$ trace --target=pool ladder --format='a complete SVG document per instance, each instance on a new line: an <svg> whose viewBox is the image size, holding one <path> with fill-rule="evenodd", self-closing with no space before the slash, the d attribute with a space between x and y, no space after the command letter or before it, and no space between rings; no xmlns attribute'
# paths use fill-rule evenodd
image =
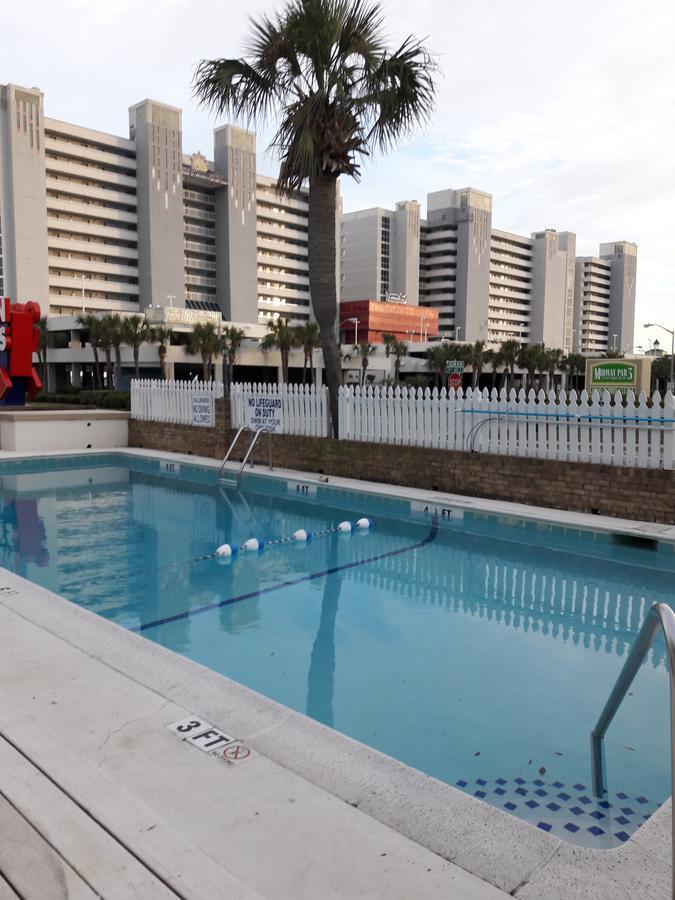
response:
<svg viewBox="0 0 675 900"><path fill-rule="evenodd" d="M602 712L591 734L592 778L593 790L596 796L601 797L605 791L605 778L603 748L602 742L606 732L628 691L642 663L659 632L663 632L668 658L670 694L671 740L671 866L673 870L671 884L671 897L675 900L675 803L672 795L675 784L675 612L667 603L659 602L652 606L647 615Z"/></svg>
<svg viewBox="0 0 675 900"><path fill-rule="evenodd" d="M269 469L273 470L272 459L272 433L270 429L263 427L254 431L252 439L248 447L236 476L236 487L239 488L243 471L261 434L268 433L268 461ZM221 480L225 466L229 459L242 432L253 430L248 426L241 426L238 430L227 451L218 471L218 480Z"/></svg>

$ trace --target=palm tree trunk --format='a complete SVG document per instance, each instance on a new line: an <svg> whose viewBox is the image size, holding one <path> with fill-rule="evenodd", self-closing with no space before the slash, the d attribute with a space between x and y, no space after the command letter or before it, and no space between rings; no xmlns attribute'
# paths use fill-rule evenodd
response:
<svg viewBox="0 0 675 900"><path fill-rule="evenodd" d="M202 373L203 377L202 379L205 383L209 381L209 361L208 354L202 352L202 363L203 369Z"/></svg>
<svg viewBox="0 0 675 900"><path fill-rule="evenodd" d="M282 381L285 383L288 383L289 375L289 350L281 350L282 377Z"/></svg>
<svg viewBox="0 0 675 900"><path fill-rule="evenodd" d="M94 364L94 373L95 389L100 390L102 386L102 377L99 358L98 352L98 348L95 346L93 346Z"/></svg>
<svg viewBox="0 0 675 900"><path fill-rule="evenodd" d="M160 364L161 376L162 380L166 380L166 349L160 346L159 351L159 360Z"/></svg>
<svg viewBox="0 0 675 900"><path fill-rule="evenodd" d="M113 384L113 370L111 350L110 348L106 348L105 351L106 364L107 386L107 390L112 390Z"/></svg>
<svg viewBox="0 0 675 900"><path fill-rule="evenodd" d="M228 389L231 390L233 384L234 372L234 358L228 356Z"/></svg>
<svg viewBox="0 0 675 900"><path fill-rule="evenodd" d="M308 357L306 351L304 355L303 368L303 372L302 383L304 387L306 384L306 379L308 363Z"/></svg>
<svg viewBox="0 0 675 900"><path fill-rule="evenodd" d="M133 349L134 367L135 375L136 380L140 377L139 362L139 346L134 344Z"/></svg>
<svg viewBox="0 0 675 900"><path fill-rule="evenodd" d="M119 390L120 381L121 377L121 350L119 345L115 345L115 357L116 361L115 382L115 389Z"/></svg>
<svg viewBox="0 0 675 900"><path fill-rule="evenodd" d="M341 362L335 334L337 315L336 247L337 218L336 214L337 178L331 175L319 175L310 178L308 218L308 256L310 289L313 309L319 328L326 382L328 388L333 434L338 437L338 394L341 378Z"/></svg>
<svg viewBox="0 0 675 900"><path fill-rule="evenodd" d="M400 377L400 358L397 357L395 361L394 372L394 385L397 386L399 385Z"/></svg>

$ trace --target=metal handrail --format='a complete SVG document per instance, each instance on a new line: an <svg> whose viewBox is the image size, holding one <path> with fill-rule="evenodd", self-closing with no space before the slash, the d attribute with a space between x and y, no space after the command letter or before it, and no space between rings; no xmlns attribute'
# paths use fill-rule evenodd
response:
<svg viewBox="0 0 675 900"><path fill-rule="evenodd" d="M264 427L256 430L252 440L247 450L236 476L236 486L239 487L241 480L242 473L259 437L263 433L268 433L268 461L269 469L273 470L272 459L272 433L270 429Z"/></svg>
<svg viewBox="0 0 675 900"><path fill-rule="evenodd" d="M248 426L241 426L238 430L228 449L224 458L219 468L218 473L218 478L220 478L227 462L240 436L244 430L250 430Z"/></svg>
<svg viewBox="0 0 675 900"><path fill-rule="evenodd" d="M659 602L651 607L646 617L612 691L591 735L592 771L592 783L594 795L601 797L605 791L605 780L603 746L602 742L605 734L636 675L657 634L662 630L665 638L669 668L671 731L671 868L675 868L675 806L672 795L675 785L675 612L667 603ZM675 899L675 871L672 872L671 895Z"/></svg>

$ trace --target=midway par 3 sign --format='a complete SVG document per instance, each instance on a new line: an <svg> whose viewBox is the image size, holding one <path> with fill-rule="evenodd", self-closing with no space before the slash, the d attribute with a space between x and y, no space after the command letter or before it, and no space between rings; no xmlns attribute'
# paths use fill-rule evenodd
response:
<svg viewBox="0 0 675 900"><path fill-rule="evenodd" d="M637 394L642 390L649 391L651 367L651 359L647 358L637 359L589 359L586 363L586 391L599 390L607 390L611 392L632 390Z"/></svg>

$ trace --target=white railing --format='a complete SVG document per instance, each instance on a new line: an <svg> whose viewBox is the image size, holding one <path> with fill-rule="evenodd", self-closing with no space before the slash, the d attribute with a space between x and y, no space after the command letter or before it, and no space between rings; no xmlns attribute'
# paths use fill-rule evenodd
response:
<svg viewBox="0 0 675 900"><path fill-rule="evenodd" d="M318 437L326 437L329 433L329 406L326 386L321 387L281 384L233 384L230 394L232 428L244 426L256 428L263 425L276 433L291 434Z"/></svg>
<svg viewBox="0 0 675 900"><path fill-rule="evenodd" d="M542 391L516 392L477 390L457 391L367 387L341 387L339 395L339 431L340 439L432 447L445 449L637 467L673 469L675 441L675 399L670 392L663 399L657 391L649 398L642 392L637 399L633 393L610 395L608 391L588 393Z"/></svg>
<svg viewBox="0 0 675 900"><path fill-rule="evenodd" d="M196 408L193 400L201 399L207 403L224 397L223 383L196 381L167 381L151 379L131 379L131 419L191 425L195 423Z"/></svg>

